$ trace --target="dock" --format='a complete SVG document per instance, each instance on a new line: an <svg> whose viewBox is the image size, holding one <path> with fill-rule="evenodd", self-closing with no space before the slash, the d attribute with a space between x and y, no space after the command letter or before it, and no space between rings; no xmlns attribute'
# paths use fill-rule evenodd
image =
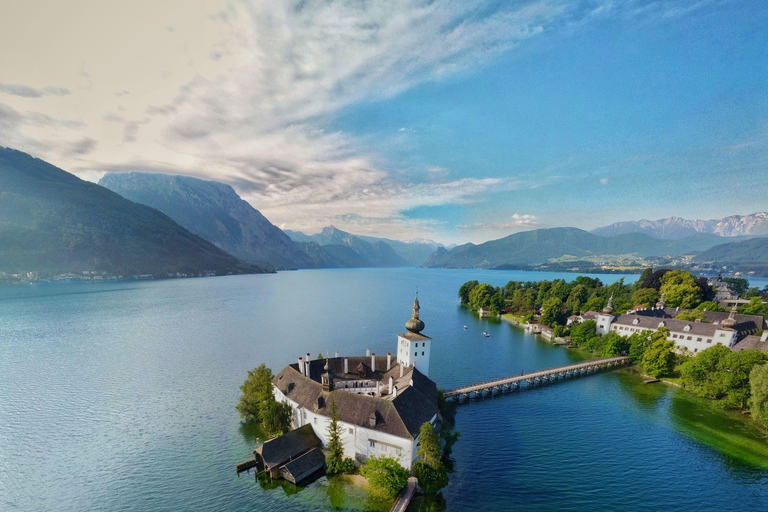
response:
<svg viewBox="0 0 768 512"><path fill-rule="evenodd" d="M405 512L410 502L414 495L416 486L418 482L417 478L413 476L408 478L408 482L405 488L401 491L391 509L390 512Z"/></svg>

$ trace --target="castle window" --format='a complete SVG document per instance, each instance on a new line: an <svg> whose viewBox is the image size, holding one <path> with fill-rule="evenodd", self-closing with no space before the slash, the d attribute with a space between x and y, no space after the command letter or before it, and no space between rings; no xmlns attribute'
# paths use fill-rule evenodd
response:
<svg viewBox="0 0 768 512"><path fill-rule="evenodd" d="M424 352L422 352L422 356L424 356Z"/></svg>
<svg viewBox="0 0 768 512"><path fill-rule="evenodd" d="M418 354L416 351L414 354L414 356L415 358Z"/></svg>
<svg viewBox="0 0 768 512"><path fill-rule="evenodd" d="M369 444L371 448L375 448L375 440L369 440Z"/></svg>
<svg viewBox="0 0 768 512"><path fill-rule="evenodd" d="M689 336L688 335L687 340L691 340L692 338L693 337Z"/></svg>
<svg viewBox="0 0 768 512"><path fill-rule="evenodd" d="M700 342L703 340L701 339L703 338L699 337L697 339L698 342Z"/></svg>

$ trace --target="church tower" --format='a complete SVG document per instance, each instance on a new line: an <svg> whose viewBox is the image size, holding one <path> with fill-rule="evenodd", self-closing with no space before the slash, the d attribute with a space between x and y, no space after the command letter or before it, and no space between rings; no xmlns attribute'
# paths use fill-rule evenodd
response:
<svg viewBox="0 0 768 512"><path fill-rule="evenodd" d="M420 308L417 296L413 304L413 316L406 323L407 332L399 335L398 336L397 362L405 367L414 365L423 375L428 376L430 360L431 339L421 333L425 326L423 321L419 320L419 312Z"/></svg>

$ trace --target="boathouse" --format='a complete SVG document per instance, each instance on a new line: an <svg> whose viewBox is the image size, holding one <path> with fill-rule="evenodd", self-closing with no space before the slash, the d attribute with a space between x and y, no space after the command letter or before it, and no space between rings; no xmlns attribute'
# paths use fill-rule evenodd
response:
<svg viewBox="0 0 768 512"><path fill-rule="evenodd" d="M254 450L254 456L257 467L266 471L271 477L276 478L281 476L295 483L299 482L324 467L324 457L320 448L321 442L310 425L305 425L264 443Z"/></svg>

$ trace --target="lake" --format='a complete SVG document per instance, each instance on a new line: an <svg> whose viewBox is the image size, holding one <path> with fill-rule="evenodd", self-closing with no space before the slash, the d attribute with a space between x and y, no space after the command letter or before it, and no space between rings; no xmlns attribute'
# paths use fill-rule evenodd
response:
<svg viewBox="0 0 768 512"><path fill-rule="evenodd" d="M147 510L359 510L387 508L367 500L364 491L342 480L321 478L299 491L291 486L266 487L249 474L235 475L234 465L250 456L254 435L242 428L235 407L246 372L264 362L276 372L306 353L364 354L367 348L380 355L396 350L396 336L410 317L414 293L418 289L425 334L433 338L430 377L443 388L569 363L589 356L551 345L503 322L480 320L458 304L458 286L472 278L498 286L510 280L573 279L577 274L533 272L398 268L311 270L262 275L141 282L45 284L0 287L0 510ZM459 406L455 422L462 436L454 448L454 472L445 494L447 510L765 510L768 502L768 443L757 428L739 414L721 412L708 402L663 385L648 385L627 369ZM621 275L599 275L605 284L620 279ZM750 281L752 286L766 286L766 279Z"/></svg>

